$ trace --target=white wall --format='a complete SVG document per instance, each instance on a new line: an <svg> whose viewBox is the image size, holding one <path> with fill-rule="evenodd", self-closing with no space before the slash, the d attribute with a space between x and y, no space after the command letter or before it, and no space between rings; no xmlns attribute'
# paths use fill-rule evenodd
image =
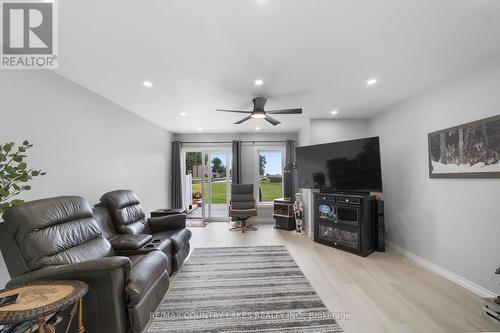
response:
<svg viewBox="0 0 500 333"><path fill-rule="evenodd" d="M359 119L352 120L350 119L313 119L310 123L310 144L318 144L357 139L363 138L368 136L368 126L369 124L367 120Z"/></svg>
<svg viewBox="0 0 500 333"><path fill-rule="evenodd" d="M232 133L192 133L190 134L176 134L174 139L184 142L213 142L238 140L249 141L253 140L258 141L277 141L292 140L297 141L297 133L240 133L236 134ZM258 171L258 167L257 150L266 148L273 149L285 148L285 143L260 143L256 142L255 144L249 143L243 143L241 155L242 163L242 182L250 184L256 182ZM272 205L265 204L258 206L258 214L257 218L267 222L271 222L273 213ZM184 144L183 147L217 146L232 148L230 143L222 144L209 144Z"/></svg>
<svg viewBox="0 0 500 333"><path fill-rule="evenodd" d="M310 145L311 143L311 138L310 127L311 121L309 120L310 121L305 121L301 129L299 130L298 135L298 142L297 146L303 146Z"/></svg>
<svg viewBox="0 0 500 333"><path fill-rule="evenodd" d="M312 119L307 121L297 135L298 139L298 146L303 146L341 141L357 139L367 137L369 134L369 120L363 119Z"/></svg>
<svg viewBox="0 0 500 333"><path fill-rule="evenodd" d="M122 108L80 86L49 71L5 71L0 74L0 118L1 125L0 142L22 142L25 138L35 145L29 153L29 165L46 171L47 175L35 180L32 184L33 189L22 197L28 200L64 195L77 195L85 197L91 204L98 202L99 197L107 191L118 189L130 189L136 192L147 212L160 207L168 206L169 200L171 134L165 130ZM4 263L0 262L0 286L4 285L8 277Z"/></svg>
<svg viewBox="0 0 500 333"><path fill-rule="evenodd" d="M349 140L357 139L369 136L369 124L368 120L360 119L311 119L309 123L305 124L298 134L299 142L299 146L311 145ZM309 189L301 189L304 203L304 229L309 237L313 237L312 223L313 219L313 212L312 207L313 197L313 191Z"/></svg>
<svg viewBox="0 0 500 333"><path fill-rule="evenodd" d="M498 294L500 278L494 275L494 269L499 266L500 242L500 180L430 179L428 175L428 148L427 133L500 114L500 65L491 62L472 68L446 83L433 87L416 97L395 106L373 119L370 126L370 134L381 136L381 147L384 193L389 240L406 249L480 286Z"/></svg>

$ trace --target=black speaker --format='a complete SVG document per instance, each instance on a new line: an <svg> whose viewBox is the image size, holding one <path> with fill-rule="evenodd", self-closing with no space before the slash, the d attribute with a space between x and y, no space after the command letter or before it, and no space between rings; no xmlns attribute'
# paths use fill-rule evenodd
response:
<svg viewBox="0 0 500 333"><path fill-rule="evenodd" d="M373 212L374 210L374 250L380 252L385 252L385 233L384 210L384 200L375 200L374 203L375 206Z"/></svg>

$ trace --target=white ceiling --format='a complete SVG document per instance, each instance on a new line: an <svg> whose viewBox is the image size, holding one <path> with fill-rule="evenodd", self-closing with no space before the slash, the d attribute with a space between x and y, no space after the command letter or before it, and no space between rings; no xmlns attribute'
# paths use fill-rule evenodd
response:
<svg viewBox="0 0 500 333"><path fill-rule="evenodd" d="M174 132L196 132L200 126L204 132L252 132L259 125L262 132L277 131L297 131L310 118L331 118L330 110L339 109L338 119L368 117L394 103L451 76L469 66L500 52L500 1L496 0L208 0L134 0L59 0L60 36L60 74L105 97L131 111ZM242 125L232 125L243 116L216 112L215 108L236 108L251 109L251 98L257 95L268 97L267 109L302 107L305 113L301 116L281 115L275 117L284 123L275 127L262 120L251 120ZM374 87L366 87L365 80L376 76L380 83ZM253 81L261 77L265 82L262 87L253 86ZM145 80L154 82L152 89L141 86Z"/></svg>

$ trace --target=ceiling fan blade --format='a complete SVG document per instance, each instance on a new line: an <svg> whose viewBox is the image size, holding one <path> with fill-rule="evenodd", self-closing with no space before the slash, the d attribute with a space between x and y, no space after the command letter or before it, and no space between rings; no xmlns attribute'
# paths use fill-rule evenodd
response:
<svg viewBox="0 0 500 333"><path fill-rule="evenodd" d="M281 123L281 122L269 116L266 116L265 119L266 120L270 123L275 126Z"/></svg>
<svg viewBox="0 0 500 333"><path fill-rule="evenodd" d="M248 111L232 110L220 109L216 109L216 111L225 112L241 113L248 113L246 114L252 113L252 111Z"/></svg>
<svg viewBox="0 0 500 333"><path fill-rule="evenodd" d="M292 109L274 110L266 111L266 113L271 114L302 114L302 109L300 108L295 108L297 109Z"/></svg>
<svg viewBox="0 0 500 333"><path fill-rule="evenodd" d="M250 117L252 116L247 116L249 117L246 117L237 122L233 123L236 124L240 124L252 118Z"/></svg>

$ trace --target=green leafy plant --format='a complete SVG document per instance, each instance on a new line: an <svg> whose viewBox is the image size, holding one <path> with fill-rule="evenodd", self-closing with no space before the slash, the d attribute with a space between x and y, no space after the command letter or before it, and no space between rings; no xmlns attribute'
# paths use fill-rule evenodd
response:
<svg viewBox="0 0 500 333"><path fill-rule="evenodd" d="M22 199L12 199L24 191L29 191L32 187L28 184L33 178L47 174L41 170L29 168L25 160L28 156L24 154L34 146L27 141L23 141L21 145L16 146L15 142L11 142L0 145L0 215L8 209L9 207L18 205L24 202Z"/></svg>

